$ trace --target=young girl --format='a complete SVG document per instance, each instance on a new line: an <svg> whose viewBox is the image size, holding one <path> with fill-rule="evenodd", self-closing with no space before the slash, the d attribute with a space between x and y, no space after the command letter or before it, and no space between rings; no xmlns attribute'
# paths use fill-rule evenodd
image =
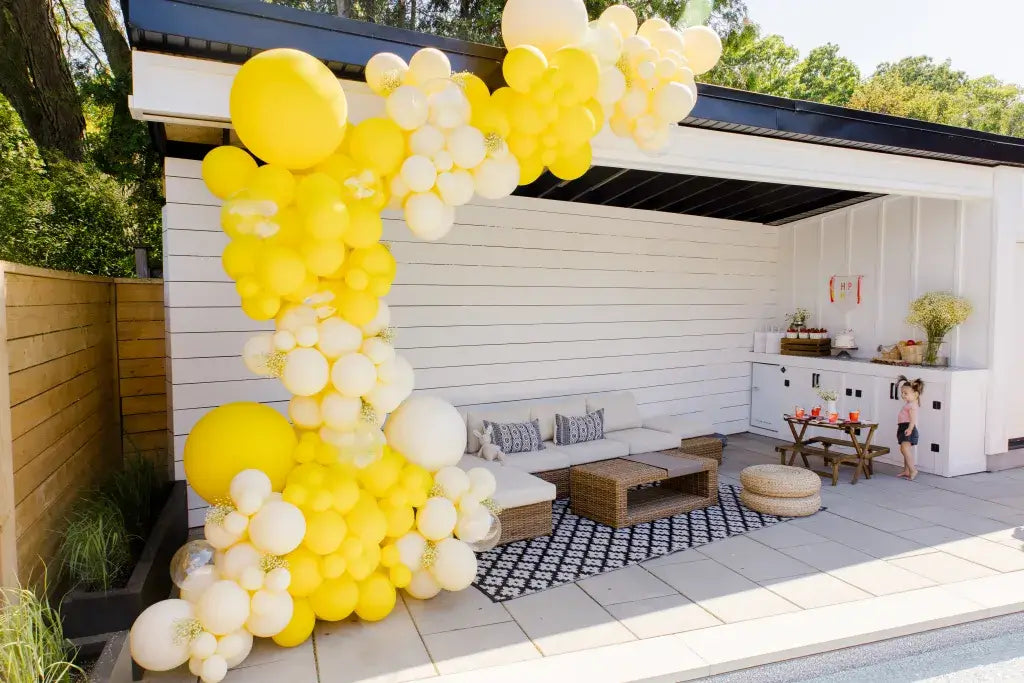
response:
<svg viewBox="0 0 1024 683"><path fill-rule="evenodd" d="M920 398L924 388L924 383L921 379L909 380L905 376L900 376L896 385L900 388L900 396L905 402L898 415L897 439L905 465L904 469L898 476L912 480L916 478L918 471L915 465L915 456L914 447L919 443L918 420L918 415L920 404Z"/></svg>

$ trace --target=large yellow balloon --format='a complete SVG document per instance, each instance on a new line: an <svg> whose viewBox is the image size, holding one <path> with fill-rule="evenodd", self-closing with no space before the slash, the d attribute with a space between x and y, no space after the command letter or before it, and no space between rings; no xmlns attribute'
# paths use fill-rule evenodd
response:
<svg viewBox="0 0 1024 683"><path fill-rule="evenodd" d="M342 142L347 116L347 102L340 83L331 71L318 59L299 50L280 48L261 52L241 66L233 81L229 101L232 123L244 145L264 161L293 169L309 168L326 159Z"/></svg>
<svg viewBox="0 0 1024 683"><path fill-rule="evenodd" d="M306 597L313 593L319 586L323 580L320 570L320 561L317 555L304 546L301 546L285 557L291 577L288 592L295 597Z"/></svg>
<svg viewBox="0 0 1024 683"><path fill-rule="evenodd" d="M254 320L268 320L274 317L277 313L281 304L281 299L277 296L269 293L262 292L243 297L241 307L248 317Z"/></svg>
<svg viewBox="0 0 1024 683"><path fill-rule="evenodd" d="M285 295L299 288L303 283L306 277L306 268L301 256L292 249L285 247L278 247L262 250L256 264L256 276L265 290L271 294Z"/></svg>
<svg viewBox="0 0 1024 683"><path fill-rule="evenodd" d="M306 641L312 633L315 626L316 616L308 600L303 598L293 600L293 611L291 620L286 627L272 638L275 643L282 647L295 647Z"/></svg>
<svg viewBox="0 0 1024 683"><path fill-rule="evenodd" d="M259 168L253 173L248 189L248 193L251 198L259 200L269 200L275 202L279 211L291 203L294 197L296 186L295 178L287 169L280 165L268 164Z"/></svg>
<svg viewBox="0 0 1024 683"><path fill-rule="evenodd" d="M251 235L243 235L229 242L222 254L222 264L226 273L233 279L237 280L240 276L252 273L256 267L257 259L263 243L259 238Z"/></svg>
<svg viewBox="0 0 1024 683"><path fill-rule="evenodd" d="M297 441L294 430L285 418L271 407L251 402L238 402L223 405L210 411L197 422L186 440L184 451L184 467L187 480L197 494L210 503L228 497L230 480L243 469L260 469L270 478L274 491L282 491L289 472L295 464L293 454Z"/></svg>
<svg viewBox="0 0 1024 683"><path fill-rule="evenodd" d="M558 73L561 77L562 84L556 95L559 103L563 106L582 103L596 95L600 77L600 68L595 55L580 48L572 47L566 47L557 51L551 59L551 65L556 68Z"/></svg>
<svg viewBox="0 0 1024 683"><path fill-rule="evenodd" d="M374 208L366 202L359 201L349 205L349 226L343 236L345 243L349 246L355 248L365 248L377 243L381 238L383 231L383 226L379 210Z"/></svg>
<svg viewBox="0 0 1024 683"><path fill-rule="evenodd" d="M358 166L369 168L382 176L393 175L401 165L406 155L406 145L404 133L390 118L368 118L353 127L350 133L349 145L351 156Z"/></svg>
<svg viewBox="0 0 1024 683"><path fill-rule="evenodd" d="M359 597L359 591L354 580L347 576L342 576L338 578L325 580L314 592L309 598L309 602L317 618L327 621L338 621L350 615L355 608Z"/></svg>
<svg viewBox="0 0 1024 683"><path fill-rule="evenodd" d="M589 169L592 161L592 151L591 146L588 141L570 154L560 154L556 160L551 164L550 169L551 173L563 180L572 180L580 177Z"/></svg>
<svg viewBox="0 0 1024 683"><path fill-rule="evenodd" d="M208 190L218 198L225 199L244 188L248 183L251 176L257 167L255 160L245 151L237 147L225 145L213 149L204 157L201 167L201 173Z"/></svg>
<svg viewBox="0 0 1024 683"><path fill-rule="evenodd" d="M397 595L394 586L388 577L379 573L374 573L357 585L359 594L355 612L361 618L368 621L377 621L386 617L395 607Z"/></svg>
<svg viewBox="0 0 1024 683"><path fill-rule="evenodd" d="M528 93L539 80L548 66L546 58L541 50L531 45L521 45L510 49L503 61L502 71L506 81L514 90L523 93Z"/></svg>

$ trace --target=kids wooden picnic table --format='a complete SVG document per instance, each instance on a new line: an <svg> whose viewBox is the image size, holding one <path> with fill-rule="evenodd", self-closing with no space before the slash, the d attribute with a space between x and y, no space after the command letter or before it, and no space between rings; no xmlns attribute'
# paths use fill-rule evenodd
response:
<svg viewBox="0 0 1024 683"><path fill-rule="evenodd" d="M844 419L831 424L827 419L810 417L798 418L786 414L784 418L790 428L794 439L793 444L777 446L775 450L780 453L780 464L792 466L799 454L805 467L826 478L830 477L833 486L837 485L840 465L852 465L854 469L851 483L856 484L861 473L868 480L873 473L872 458L891 452L888 447L871 445L878 424L864 421L852 422ZM809 427L821 428L842 433L843 437L839 438L820 436L804 438ZM824 465L831 471L812 470L807 456L822 457Z"/></svg>

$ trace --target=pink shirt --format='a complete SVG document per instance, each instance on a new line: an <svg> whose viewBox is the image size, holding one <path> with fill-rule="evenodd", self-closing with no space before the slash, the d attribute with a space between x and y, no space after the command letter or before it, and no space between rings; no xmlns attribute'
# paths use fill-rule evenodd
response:
<svg viewBox="0 0 1024 683"><path fill-rule="evenodd" d="M918 405L916 402L905 402L904 406L901 409L898 416L898 423L909 423L913 422L916 424Z"/></svg>

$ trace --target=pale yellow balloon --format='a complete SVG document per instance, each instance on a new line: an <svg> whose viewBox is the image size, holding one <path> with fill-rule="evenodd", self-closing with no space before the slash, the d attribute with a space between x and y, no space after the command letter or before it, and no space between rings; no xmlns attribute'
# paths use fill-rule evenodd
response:
<svg viewBox="0 0 1024 683"><path fill-rule="evenodd" d="M419 569L414 571L410 582L404 589L411 597L422 600L426 600L435 597L441 590L441 586L431 573L427 570Z"/></svg>
<svg viewBox="0 0 1024 683"><path fill-rule="evenodd" d="M289 416L295 425L303 429L318 429L324 421L321 415L319 400L314 396L294 396L289 403Z"/></svg>
<svg viewBox="0 0 1024 683"><path fill-rule="evenodd" d="M209 587L200 597L196 605L196 615L204 629L216 635L226 635L240 629L248 618L250 613L249 594L234 581L221 580Z"/></svg>
<svg viewBox="0 0 1024 683"><path fill-rule="evenodd" d="M521 45L533 45L549 56L563 46L581 44L588 26L587 10L582 0L509 0L505 4L502 15L501 32L506 48L511 49Z"/></svg>
<svg viewBox="0 0 1024 683"><path fill-rule="evenodd" d="M464 169L455 169L454 171L440 173L437 177L436 187L441 199L447 204L453 206L460 206L469 202L472 198L474 191L474 180L472 175ZM515 177L518 179L518 170Z"/></svg>
<svg viewBox="0 0 1024 683"><path fill-rule="evenodd" d="M406 82L413 84L425 84L436 79L447 79L451 77L451 65L447 56L435 48L424 48L417 51L410 60L408 73L406 75Z"/></svg>
<svg viewBox="0 0 1024 683"><path fill-rule="evenodd" d="M411 193L405 203L404 217L407 225L414 235L424 240L433 241L441 238L449 231L454 221L454 208L445 204L438 195L431 192Z"/></svg>
<svg viewBox="0 0 1024 683"><path fill-rule="evenodd" d="M686 85L675 82L670 82L661 85L655 92L652 99L652 105L653 113L664 122L673 123L680 121L690 114L696 101L695 93Z"/></svg>
<svg viewBox="0 0 1024 683"><path fill-rule="evenodd" d="M331 381L335 388L341 395L356 398L360 397L372 390L377 380L377 372L372 360L360 353L349 353L338 358L334 363L331 369Z"/></svg>
<svg viewBox="0 0 1024 683"><path fill-rule="evenodd" d="M388 115L402 130L413 131L426 123L429 115L429 110L427 96L419 87L408 85L403 85L392 92L387 98L385 108Z"/></svg>
<svg viewBox="0 0 1024 683"><path fill-rule="evenodd" d="M604 10L597 21L601 24L613 26L619 33L623 40L633 35L637 32L638 24L637 18L633 10L628 6L620 4L610 6Z"/></svg>
<svg viewBox="0 0 1024 683"><path fill-rule="evenodd" d="M386 96L397 87L404 77L409 68L406 62L400 57L392 53L383 52L373 55L367 62L365 68L365 78L368 85L376 94Z"/></svg>
<svg viewBox="0 0 1024 683"><path fill-rule="evenodd" d="M437 170L430 158L420 155L414 155L407 158L403 163L401 169L401 177L410 190L418 193L427 192L433 187L436 180Z"/></svg>
<svg viewBox="0 0 1024 683"><path fill-rule="evenodd" d="M451 155L454 164L464 169L472 169L481 163L486 155L486 151L484 135L474 127L466 125L454 129L447 134L447 148ZM410 184L411 189L417 189Z"/></svg>
<svg viewBox="0 0 1024 683"><path fill-rule="evenodd" d="M281 377L282 383L289 392L298 396L311 396L320 392L326 387L329 379L329 362L319 350L311 348L296 348L286 354L285 365Z"/></svg>
<svg viewBox="0 0 1024 683"><path fill-rule="evenodd" d="M355 428L360 419L362 405L359 397L344 396L339 393L332 391L326 393L321 401L320 407L324 423L331 429L339 431L347 431Z"/></svg>
<svg viewBox="0 0 1024 683"><path fill-rule="evenodd" d="M471 548L463 541L453 538L447 538L437 543L435 563L428 569L442 588L449 591L460 591L469 587L477 573L477 562L476 557Z"/></svg>
<svg viewBox="0 0 1024 683"><path fill-rule="evenodd" d="M699 75L711 70L717 64L722 54L722 41L716 32L705 26L695 26L684 29L682 36L685 44L684 55L694 73Z"/></svg>
<svg viewBox="0 0 1024 683"><path fill-rule="evenodd" d="M643 22L639 27L636 34L650 41L657 31L671 28L670 24L665 20L658 17L652 17Z"/></svg>

